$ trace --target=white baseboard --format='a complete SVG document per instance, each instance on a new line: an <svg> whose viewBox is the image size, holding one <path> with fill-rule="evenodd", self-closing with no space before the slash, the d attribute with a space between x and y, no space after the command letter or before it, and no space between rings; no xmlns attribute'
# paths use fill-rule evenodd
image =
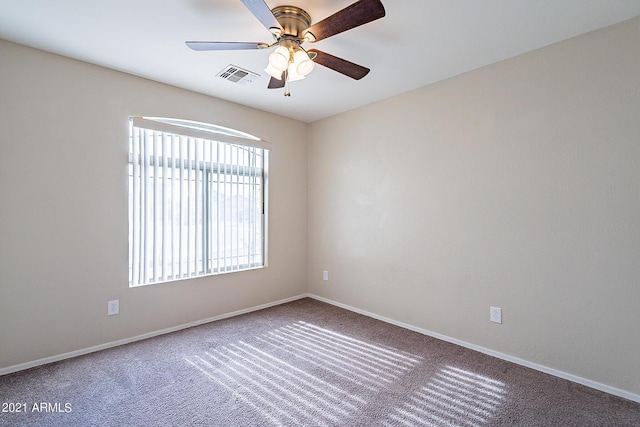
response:
<svg viewBox="0 0 640 427"><path fill-rule="evenodd" d="M200 325L256 311L290 302L307 297L311 298L354 312L391 324L467 348L504 360L583 385L601 391L633 401L640 403L640 395L593 381L502 353L417 327L344 304L313 294L302 294L296 296L220 315L181 325L95 346L8 367L0 369L0 376L67 359L130 343Z"/></svg>
<svg viewBox="0 0 640 427"><path fill-rule="evenodd" d="M232 317L275 306L290 302L307 297L307 294L300 295L261 305L239 310L189 323L128 338L70 352L33 361L11 366L4 368L0 368L0 376L63 360L107 349L161 335L173 332Z"/></svg>
<svg viewBox="0 0 640 427"><path fill-rule="evenodd" d="M545 373L583 385L610 394L640 403L640 395L603 384L548 367L489 349L427 330L375 314L322 297L312 294L308 294L307 296L314 299L394 325L467 348L501 359Z"/></svg>

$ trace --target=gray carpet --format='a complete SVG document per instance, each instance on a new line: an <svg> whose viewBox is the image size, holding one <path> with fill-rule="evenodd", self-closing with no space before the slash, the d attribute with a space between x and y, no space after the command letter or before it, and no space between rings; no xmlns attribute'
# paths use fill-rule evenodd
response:
<svg viewBox="0 0 640 427"><path fill-rule="evenodd" d="M640 426L640 404L623 399L310 299L302 300L92 354L0 377L0 403L26 403L26 413L0 413L0 426L276 426L483 426L506 425L537 426Z"/></svg>

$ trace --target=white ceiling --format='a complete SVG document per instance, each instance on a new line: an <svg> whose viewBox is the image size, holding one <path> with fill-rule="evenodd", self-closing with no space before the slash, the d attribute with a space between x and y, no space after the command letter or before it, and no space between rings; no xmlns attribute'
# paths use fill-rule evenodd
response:
<svg viewBox="0 0 640 427"><path fill-rule="evenodd" d="M291 97L283 97L283 89L271 90L266 89L269 77L263 70L267 63L269 51L195 52L185 46L185 40L273 42L271 35L239 0L0 0L0 38L140 76L307 122L317 120L432 83L590 31L640 15L640 0L382 0L386 10L385 18L303 47L318 49L370 68L371 73L358 82L319 65L306 79L291 84ZM284 4L293 4L306 9L315 23L351 4L354 0L265 0L271 8ZM230 63L261 75L246 87L219 78L215 75Z"/></svg>

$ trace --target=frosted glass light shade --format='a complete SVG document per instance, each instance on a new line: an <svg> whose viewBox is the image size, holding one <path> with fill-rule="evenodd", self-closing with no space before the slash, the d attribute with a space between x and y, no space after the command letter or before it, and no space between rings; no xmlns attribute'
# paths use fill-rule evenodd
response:
<svg viewBox="0 0 640 427"><path fill-rule="evenodd" d="M307 53L302 50L298 50L294 55L293 59L293 63L295 66L297 74L304 76L308 75L313 69L315 64L309 57Z"/></svg>
<svg viewBox="0 0 640 427"><path fill-rule="evenodd" d="M289 49L283 46L279 46L279 47L275 49L273 53L269 57L269 65L273 67L274 69L282 71L286 70L288 66L290 58L290 54Z"/></svg>
<svg viewBox="0 0 640 427"><path fill-rule="evenodd" d="M267 67L266 67L264 71L266 72L274 78L278 80L281 80L283 76L283 71L275 68L269 63Z"/></svg>
<svg viewBox="0 0 640 427"><path fill-rule="evenodd" d="M305 78L305 76L301 74L297 71L297 67L295 63L294 64L293 62L289 64L287 75L288 73L288 77L287 77L289 81L293 81L300 80Z"/></svg>

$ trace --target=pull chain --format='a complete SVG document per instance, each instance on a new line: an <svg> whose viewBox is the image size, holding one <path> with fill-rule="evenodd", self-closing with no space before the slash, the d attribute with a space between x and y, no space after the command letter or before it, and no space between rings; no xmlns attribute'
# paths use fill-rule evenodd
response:
<svg viewBox="0 0 640 427"><path fill-rule="evenodd" d="M286 97L290 97L291 95L289 87L289 85L288 70L285 70L284 73L285 85L284 92L284 96Z"/></svg>

